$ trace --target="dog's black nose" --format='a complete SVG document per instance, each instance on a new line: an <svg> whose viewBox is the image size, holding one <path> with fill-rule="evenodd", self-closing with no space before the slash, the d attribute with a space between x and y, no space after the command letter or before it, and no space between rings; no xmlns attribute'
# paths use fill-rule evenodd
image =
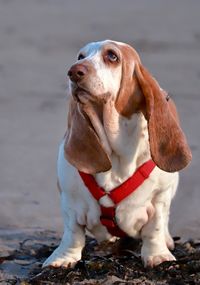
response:
<svg viewBox="0 0 200 285"><path fill-rule="evenodd" d="M68 72L68 76L69 76L71 81L76 82L77 82L83 79L83 77L84 79L86 75L88 71L88 70L86 66L82 64L75 64L77 65L73 65Z"/></svg>

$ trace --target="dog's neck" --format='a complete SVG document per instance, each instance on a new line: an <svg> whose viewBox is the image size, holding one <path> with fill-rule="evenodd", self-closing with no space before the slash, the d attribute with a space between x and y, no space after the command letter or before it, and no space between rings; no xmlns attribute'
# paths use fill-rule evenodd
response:
<svg viewBox="0 0 200 285"><path fill-rule="evenodd" d="M145 162L150 159L150 155L148 137L147 123L142 113L137 113L133 115L130 119L128 119L120 115L115 108L113 101L109 101L104 105L103 112L103 127L105 131L106 138L112 152L110 156L112 167L109 171L102 173L96 174L95 178L98 184L103 187L108 192L122 183L132 175L139 166Z"/></svg>

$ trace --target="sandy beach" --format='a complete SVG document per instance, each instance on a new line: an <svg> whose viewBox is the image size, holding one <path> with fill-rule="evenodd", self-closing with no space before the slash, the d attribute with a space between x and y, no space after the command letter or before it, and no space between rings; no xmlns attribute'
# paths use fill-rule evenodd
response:
<svg viewBox="0 0 200 285"><path fill-rule="evenodd" d="M152 72L163 88L169 91L176 103L181 119L182 126L186 134L193 153L193 160L190 166L181 173L179 190L173 202L171 212L170 227L172 234L185 237L200 237L200 211L199 207L200 195L199 186L200 150L199 146L200 136L199 128L200 120L200 20L199 16L200 6L200 1L196 0L189 1L185 0L169 1L152 0L130 1L111 0L107 1L77 0L73 1L59 0L1 0L0 5L0 202L0 227L1 231L26 229L38 229L62 231L62 223L60 215L59 194L56 188L56 163L58 146L66 127L66 84L67 70L73 62L80 47L89 42L108 38L129 43L134 46L139 53L145 66Z"/></svg>

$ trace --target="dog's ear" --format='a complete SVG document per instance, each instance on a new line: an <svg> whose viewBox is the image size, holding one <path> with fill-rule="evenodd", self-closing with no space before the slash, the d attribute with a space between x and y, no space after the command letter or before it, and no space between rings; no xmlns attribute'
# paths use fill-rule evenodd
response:
<svg viewBox="0 0 200 285"><path fill-rule="evenodd" d="M180 127L177 113L176 108L172 100L166 101L166 93L162 90L157 82L142 64L137 63L135 67L135 72L138 79L139 84L145 99L145 107L143 111L145 118L147 119L151 154L153 160L159 168L165 171L169 172L173 172L178 171L185 167L191 160L192 156L184 134Z"/></svg>
<svg viewBox="0 0 200 285"><path fill-rule="evenodd" d="M80 104L72 100L69 107L68 120L68 129L65 138L65 147L64 145L65 152L65 156L68 161L80 171L90 174L101 172L105 172L111 168L111 164L110 160L108 156L104 150L98 137L89 119L86 114L82 109Z"/></svg>

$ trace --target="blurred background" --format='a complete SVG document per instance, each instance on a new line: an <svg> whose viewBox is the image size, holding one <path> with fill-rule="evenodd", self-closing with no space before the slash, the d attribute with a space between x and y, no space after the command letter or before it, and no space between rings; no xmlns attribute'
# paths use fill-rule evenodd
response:
<svg viewBox="0 0 200 285"><path fill-rule="evenodd" d="M66 86L67 70L74 61L78 50L88 42L106 39L110 39L126 42L134 46L141 56L143 63L157 79L162 87L171 93L179 111L182 125L193 153L193 160L191 165L181 173L181 178L178 192L172 204L170 226L173 235L188 237L200 237L200 193L199 189L200 161L200 93L200 0L139 0L100 0L0 0L0 7L0 229L29 228L38 228L62 231L62 221L60 215L59 194L56 188L56 163L58 146L66 128L66 109L67 105Z"/></svg>

